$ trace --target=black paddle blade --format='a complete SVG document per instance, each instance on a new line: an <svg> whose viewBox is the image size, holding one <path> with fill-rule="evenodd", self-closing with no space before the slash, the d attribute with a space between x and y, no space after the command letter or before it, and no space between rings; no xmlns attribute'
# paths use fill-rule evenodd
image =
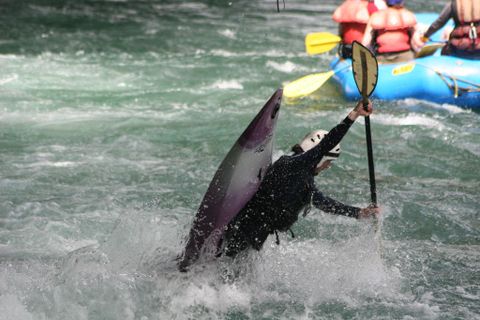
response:
<svg viewBox="0 0 480 320"><path fill-rule="evenodd" d="M358 42L354 40L352 50L352 65L355 82L359 91L364 99L368 98L372 93L377 85L378 77L378 64L376 58L372 52L367 48Z"/></svg>

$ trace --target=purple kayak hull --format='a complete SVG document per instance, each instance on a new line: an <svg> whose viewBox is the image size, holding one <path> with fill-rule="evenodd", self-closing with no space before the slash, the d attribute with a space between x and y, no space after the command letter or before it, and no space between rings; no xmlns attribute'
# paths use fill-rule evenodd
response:
<svg viewBox="0 0 480 320"><path fill-rule="evenodd" d="M178 265L180 270L184 271L202 255L216 256L225 228L257 191L266 171L272 160L274 134L283 92L279 89L272 96L252 121L233 146L224 159L215 174L200 205L189 234L185 249Z"/></svg>

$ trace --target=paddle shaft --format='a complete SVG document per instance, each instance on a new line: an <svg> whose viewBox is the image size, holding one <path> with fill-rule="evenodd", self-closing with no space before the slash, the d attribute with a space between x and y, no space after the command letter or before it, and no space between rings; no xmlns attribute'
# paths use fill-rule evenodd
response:
<svg viewBox="0 0 480 320"><path fill-rule="evenodd" d="M366 116L365 119L366 138L368 159L369 175L370 187L371 199L372 205L376 206L377 204L376 186L374 166L372 142L370 124L370 120L369 116ZM367 71L362 74L364 78L362 82L362 93L363 105L366 111L368 108L368 87ZM363 70L367 70L367 60L364 52L361 52L362 59L361 60Z"/></svg>
<svg viewBox="0 0 480 320"><path fill-rule="evenodd" d="M368 161L369 173L370 189L371 197L371 201L374 206L377 206L376 184L374 167L373 154L372 142L370 124L370 120L369 116L365 116L365 121L366 137L367 147Z"/></svg>

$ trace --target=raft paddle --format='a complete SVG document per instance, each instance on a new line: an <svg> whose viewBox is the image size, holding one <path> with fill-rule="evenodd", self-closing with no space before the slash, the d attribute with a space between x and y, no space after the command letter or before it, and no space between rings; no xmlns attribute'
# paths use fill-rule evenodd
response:
<svg viewBox="0 0 480 320"><path fill-rule="evenodd" d="M416 53L416 58L420 58L430 56L434 54L438 49L443 47L447 44L444 42L438 42L440 43L435 43L427 44L421 48L421 50Z"/></svg>
<svg viewBox="0 0 480 320"><path fill-rule="evenodd" d="M341 38L338 36L331 33L325 32L319 32L315 33L308 33L305 39L306 52L311 55L319 54L324 53L332 49L341 42Z"/></svg>
<svg viewBox="0 0 480 320"><path fill-rule="evenodd" d="M372 52L358 42L354 40L352 52L352 65L354 78L358 89L361 94L365 110L368 106L368 99L374 90L376 86L378 78L378 64L376 59ZM370 185L371 199L372 205L376 206L377 204L376 185L375 178L372 143L370 124L370 120L369 116L365 116L365 122L366 136L368 160Z"/></svg>
<svg viewBox="0 0 480 320"><path fill-rule="evenodd" d="M287 98L297 98L309 95L319 89L325 83L335 74L351 67L349 66L343 67L336 70L332 70L327 72L311 74L302 77L286 84L283 89L283 96Z"/></svg>
<svg viewBox="0 0 480 320"><path fill-rule="evenodd" d="M334 70L322 73L317 73L304 76L285 85L283 93L285 98L297 98L308 95L319 89L324 83L334 75ZM341 42L341 38L333 34L326 32L319 32L315 33L308 33L305 39L306 52L311 55L324 53L334 48L337 44Z"/></svg>
<svg viewBox="0 0 480 320"><path fill-rule="evenodd" d="M284 86L283 91L283 95L288 98L296 98L308 95L319 89L334 73L334 71L327 71L329 72L311 74L300 78L289 83Z"/></svg>

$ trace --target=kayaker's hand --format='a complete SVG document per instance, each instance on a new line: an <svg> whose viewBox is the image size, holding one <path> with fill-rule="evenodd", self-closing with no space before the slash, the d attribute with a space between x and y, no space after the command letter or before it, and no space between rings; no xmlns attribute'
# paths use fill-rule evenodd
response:
<svg viewBox="0 0 480 320"><path fill-rule="evenodd" d="M381 213L380 208L374 206L371 206L361 209L358 217L360 219L364 219L372 217L380 218L379 217Z"/></svg>
<svg viewBox="0 0 480 320"><path fill-rule="evenodd" d="M373 106L371 101L369 99L367 109L366 111L364 107L362 101L359 101L353 110L349 113L348 117L353 121L355 121L358 117L359 116L370 116L373 111Z"/></svg>
<svg viewBox="0 0 480 320"><path fill-rule="evenodd" d="M367 107L365 107L362 101L359 101L356 106L354 110L355 110L362 116L368 116L372 114L373 110L373 105L371 101L369 99Z"/></svg>

